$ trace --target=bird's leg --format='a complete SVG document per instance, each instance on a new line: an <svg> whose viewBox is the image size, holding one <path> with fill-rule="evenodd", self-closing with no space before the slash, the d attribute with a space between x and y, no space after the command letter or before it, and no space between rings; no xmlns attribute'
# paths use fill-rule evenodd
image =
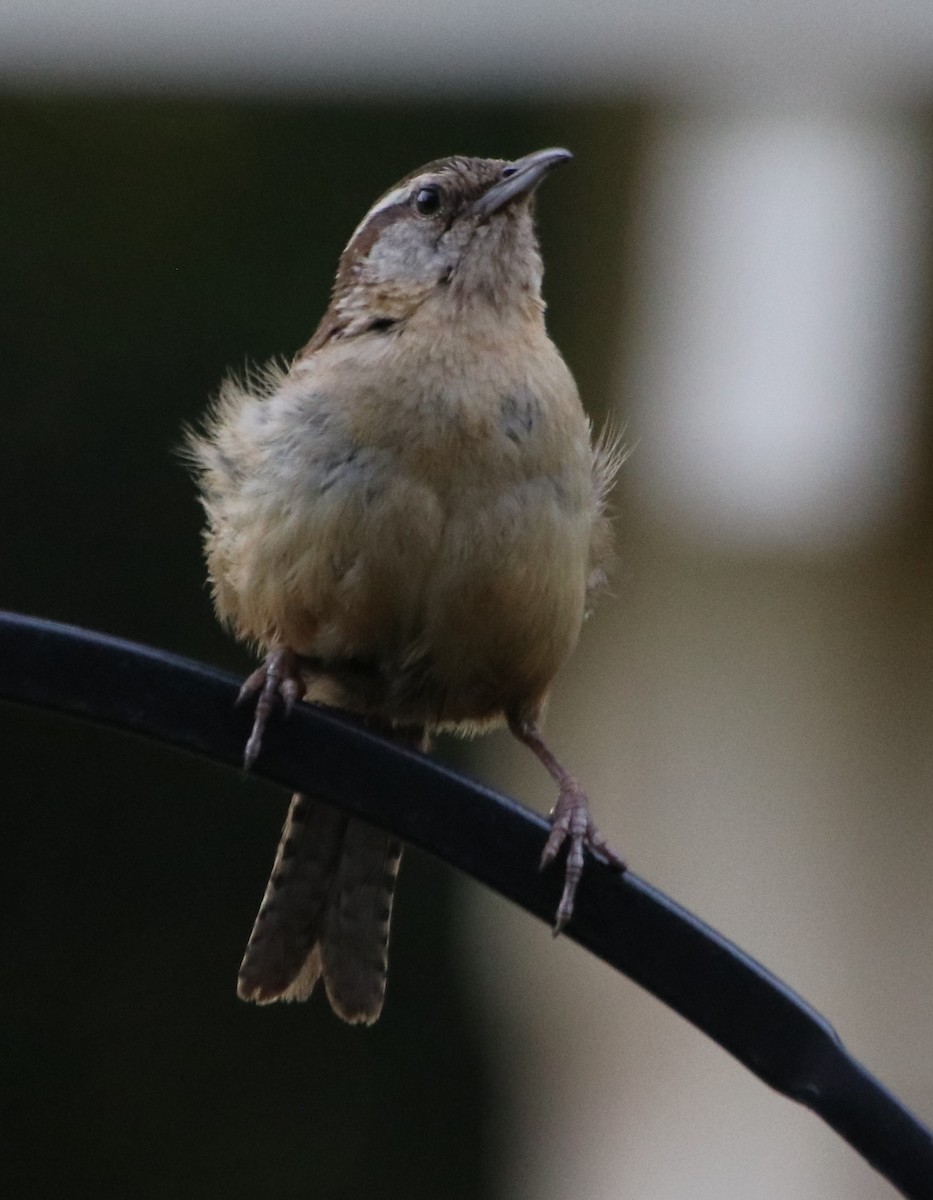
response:
<svg viewBox="0 0 933 1200"><path fill-rule="evenodd" d="M263 664L248 677L242 686L237 699L238 704L258 693L253 726L244 751L244 767L249 770L259 753L264 730L277 698L282 698L287 715L294 703L301 698L304 690L304 682L301 675L299 655L286 647L281 647L269 652Z"/></svg>
<svg viewBox="0 0 933 1200"><path fill-rule="evenodd" d="M587 796L575 778L566 770L549 749L536 722L510 718L509 727L514 736L530 748L546 769L559 788L557 803L549 815L552 827L541 856L540 865L542 869L552 862L567 841L568 847L564 887L555 918L554 934L559 934L572 916L577 888L582 874L584 862L584 846L603 855L611 865L623 872L626 864L609 846L592 821Z"/></svg>

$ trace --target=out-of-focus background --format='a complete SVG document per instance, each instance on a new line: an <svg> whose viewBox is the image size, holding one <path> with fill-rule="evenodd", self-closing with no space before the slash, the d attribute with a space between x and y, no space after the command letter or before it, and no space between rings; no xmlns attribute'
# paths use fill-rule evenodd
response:
<svg viewBox="0 0 933 1200"><path fill-rule="evenodd" d="M557 687L548 724L555 745L586 782L600 823L634 868L739 942L828 1015L850 1048L927 1121L933 1119L933 499L930 386L933 9L925 0L776 0L766 8L697 0L485 4L213 0L29 0L0 10L0 605L141 640L244 671L250 662L214 624L199 556L199 510L174 449L227 368L296 350L317 324L342 244L375 196L420 162L452 152L513 156L550 144L569 145L577 160L544 188L539 207L551 325L596 420L624 424L633 451L614 500L621 553L615 586ZM577 948L424 857L409 852L400 887L386 1012L371 1032L342 1027L322 1003L257 1011L234 999L234 975L271 861L286 798L254 781L106 732L5 707L2 722L4 1189L8 1195L404 1197L535 1200L884 1199L893 1191L812 1115L773 1094L685 1023ZM529 755L499 735L453 752L462 765L544 810L551 787Z"/></svg>

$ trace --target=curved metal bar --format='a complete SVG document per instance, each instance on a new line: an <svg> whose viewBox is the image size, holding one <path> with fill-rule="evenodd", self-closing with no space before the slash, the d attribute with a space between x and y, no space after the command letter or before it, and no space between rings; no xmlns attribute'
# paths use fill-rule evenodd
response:
<svg viewBox="0 0 933 1200"><path fill-rule="evenodd" d="M847 1051L828 1022L768 971L711 928L630 872L621 877L595 859L586 870L567 935L625 974L699 1028L770 1086L814 1111L910 1200L933 1200L933 1134ZM539 873L536 865L547 829L546 821L509 799L373 734L332 711L299 704L287 721L271 722L254 773L291 789L312 790L316 796L387 829L480 880L546 922L551 920L561 889L560 871ZM49 709L130 731L238 767L252 714L233 707L239 684L232 676L173 655L72 627L0 612L0 698Z"/></svg>

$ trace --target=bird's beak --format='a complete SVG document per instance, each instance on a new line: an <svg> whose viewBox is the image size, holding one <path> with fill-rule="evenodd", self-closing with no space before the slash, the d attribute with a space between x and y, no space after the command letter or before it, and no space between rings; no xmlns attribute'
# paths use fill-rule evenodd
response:
<svg viewBox="0 0 933 1200"><path fill-rule="evenodd" d="M530 195L554 167L571 159L572 155L567 149L551 148L529 154L506 165L503 169L501 179L493 184L472 206L472 213L481 218L487 218L507 205Z"/></svg>

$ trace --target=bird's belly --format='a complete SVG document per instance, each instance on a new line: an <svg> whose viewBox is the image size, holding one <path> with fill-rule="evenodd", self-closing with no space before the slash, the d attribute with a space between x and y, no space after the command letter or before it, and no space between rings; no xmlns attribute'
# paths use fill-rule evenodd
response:
<svg viewBox="0 0 933 1200"><path fill-rule="evenodd" d="M312 646L303 649L328 665L341 686L337 695L325 692L323 698L379 713L391 719L436 724L486 723L541 698L576 641L583 617L589 529L587 513L567 506L565 494L546 478L511 485L500 494L461 495L456 505L443 505L432 490L381 498L373 528L340 583L329 619L317 627Z"/></svg>

